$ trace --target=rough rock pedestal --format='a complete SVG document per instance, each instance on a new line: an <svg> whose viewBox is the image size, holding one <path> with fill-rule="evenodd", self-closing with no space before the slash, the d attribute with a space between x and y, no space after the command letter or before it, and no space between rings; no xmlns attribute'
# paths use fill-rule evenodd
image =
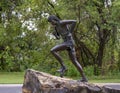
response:
<svg viewBox="0 0 120 93"><path fill-rule="evenodd" d="M78 80L67 79L69 78L63 78L55 76L42 72L37 71L30 69L26 71L24 78L24 82L22 88L22 93L114 93L112 92L106 92L109 91L108 88L104 87L100 87L94 84L90 84L85 82L85 83L77 81ZM120 93L120 91L118 92L114 92L116 93Z"/></svg>

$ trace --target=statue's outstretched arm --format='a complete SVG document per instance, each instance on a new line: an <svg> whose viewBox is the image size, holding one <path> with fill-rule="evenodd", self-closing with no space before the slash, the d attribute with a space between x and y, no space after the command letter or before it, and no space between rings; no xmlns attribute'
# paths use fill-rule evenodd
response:
<svg viewBox="0 0 120 93"><path fill-rule="evenodd" d="M71 24L70 25L70 32L72 33L73 32L76 25L76 22L78 21L74 20L64 20L60 21L60 24L65 25Z"/></svg>

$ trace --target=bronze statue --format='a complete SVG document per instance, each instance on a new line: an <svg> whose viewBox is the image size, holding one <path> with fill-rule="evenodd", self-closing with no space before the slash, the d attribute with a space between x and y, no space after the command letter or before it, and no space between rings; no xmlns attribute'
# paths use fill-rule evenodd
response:
<svg viewBox="0 0 120 93"><path fill-rule="evenodd" d="M67 50L70 58L72 62L80 73L82 77L83 78L79 81L83 82L87 82L87 78L85 76L83 72L83 70L81 66L77 60L76 56L75 47L75 43L73 39L72 34L76 25L76 20L61 20L57 17L53 15L50 15L48 18L48 22L49 22L54 26L55 30L54 32L53 30L53 34L58 40L61 36L64 42L58 45L57 45L51 49L51 52L59 62L61 66L61 68L57 71L60 72L60 76L63 77L64 73L67 69L66 66L65 66L63 61L58 52L59 51Z"/></svg>

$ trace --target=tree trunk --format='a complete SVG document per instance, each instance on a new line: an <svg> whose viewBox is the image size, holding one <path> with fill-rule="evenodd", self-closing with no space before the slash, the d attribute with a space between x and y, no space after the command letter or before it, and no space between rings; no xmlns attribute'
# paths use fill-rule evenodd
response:
<svg viewBox="0 0 120 93"><path fill-rule="evenodd" d="M99 47L96 59L94 63L95 63L94 66L94 75L100 75L102 68L102 61L105 47L105 45L104 41L101 41L99 45Z"/></svg>
<svg viewBox="0 0 120 93"><path fill-rule="evenodd" d="M24 78L24 83L22 89L22 93L103 93L101 92L102 90L101 88L97 86L92 84L79 82L80 81L65 78L61 78L56 76L52 76L52 75L41 72L40 72L33 70L27 70Z"/></svg>

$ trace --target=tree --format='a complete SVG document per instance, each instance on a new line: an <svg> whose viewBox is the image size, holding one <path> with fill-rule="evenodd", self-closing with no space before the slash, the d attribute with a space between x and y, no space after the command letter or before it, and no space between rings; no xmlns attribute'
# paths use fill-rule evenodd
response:
<svg viewBox="0 0 120 93"><path fill-rule="evenodd" d="M115 12L118 8L119 10L119 1L115 1L107 0L103 1L99 0L87 1L69 1L67 0L62 2L61 0L57 1L62 5L62 9L64 10L59 11L61 14L61 11L65 13L65 15L68 15L74 18L77 17L78 21L78 23L76 31L74 36L77 44L77 50L79 51L79 55L84 66L91 64L94 64L95 70L94 68L94 72L96 75L100 74L100 73L102 69L103 60L105 52L106 44L108 44L110 40L116 36L118 29L118 25L114 24L116 23L118 24L119 22L115 19L119 17L120 16L116 15L116 12ZM60 7L60 6L57 7L56 9ZM93 58L92 59L92 60L89 59ZM62 16L64 16L63 14ZM88 62L89 61L91 62Z"/></svg>
<svg viewBox="0 0 120 93"><path fill-rule="evenodd" d="M74 32L74 38L76 42L76 49L77 57L82 65L85 67L91 65L95 66L94 67L94 71L95 75L99 75L102 71L103 67L103 63L105 63L109 59L115 59L114 61L119 60L115 54L119 55L118 54L119 47L115 48L117 46L119 46L119 29L120 25L118 21L120 17L118 11L119 11L120 1L118 0L102 0L104 1L98 0L89 1L83 0L74 0L76 1L70 0L54 0L56 1L48 0L2 0L0 3L0 41L0 68L1 70L14 71L18 71L29 68L41 68L43 71L43 68L47 69L47 71L54 72L51 68L59 66L58 65L53 58L51 59L52 55L47 56L51 47L56 43L54 39L50 39L51 35L50 29L50 25L48 25L47 18L48 15L53 14L58 16L59 18L64 19L76 19L78 23ZM47 59L45 62L44 59L47 57ZM66 56L65 52L63 56ZM51 65L51 62L55 63ZM118 62L114 62L115 65ZM46 64L43 64L43 60L45 63ZM109 54L110 56L107 55Z"/></svg>

